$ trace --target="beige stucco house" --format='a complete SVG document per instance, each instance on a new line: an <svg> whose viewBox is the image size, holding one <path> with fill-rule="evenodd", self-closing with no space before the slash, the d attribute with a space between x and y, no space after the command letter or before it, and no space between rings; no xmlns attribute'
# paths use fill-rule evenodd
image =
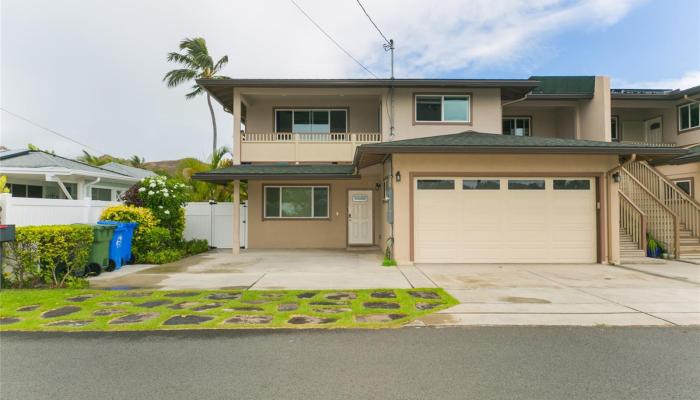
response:
<svg viewBox="0 0 700 400"><path fill-rule="evenodd" d="M687 147L700 142L696 113L700 87L682 91L649 91L611 90L608 77L534 77L527 79L451 80L435 79L310 79L242 79L197 81L234 117L234 166L195 175L195 179L219 183L248 181L248 248L344 248L355 247L390 248L398 263L618 263L622 257L643 256L648 234L660 242L670 257L689 255L700 249L700 206L674 180L686 178L676 159L688 156Z"/></svg>

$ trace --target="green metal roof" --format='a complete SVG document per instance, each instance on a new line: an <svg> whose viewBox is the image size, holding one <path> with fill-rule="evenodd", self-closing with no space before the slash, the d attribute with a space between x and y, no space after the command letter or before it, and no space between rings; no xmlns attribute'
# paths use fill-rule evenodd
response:
<svg viewBox="0 0 700 400"><path fill-rule="evenodd" d="M532 90L532 94L551 95L573 94L582 95L593 95L595 87L595 76L531 76L529 79L535 80L540 82L539 86Z"/></svg>
<svg viewBox="0 0 700 400"><path fill-rule="evenodd" d="M192 177L197 180L216 182L223 182L238 179L265 179L269 178L282 179L322 179L326 178L341 179L350 179L359 178L359 175L355 174L355 169L354 165L344 164L308 164L304 165L286 164L243 164L196 174Z"/></svg>

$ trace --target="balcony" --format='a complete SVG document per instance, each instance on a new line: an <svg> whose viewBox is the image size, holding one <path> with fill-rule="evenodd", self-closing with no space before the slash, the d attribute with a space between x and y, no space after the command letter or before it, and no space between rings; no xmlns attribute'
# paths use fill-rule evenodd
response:
<svg viewBox="0 0 700 400"><path fill-rule="evenodd" d="M243 132L241 136L241 162L352 162L356 147L363 144L381 142L381 133L255 133Z"/></svg>

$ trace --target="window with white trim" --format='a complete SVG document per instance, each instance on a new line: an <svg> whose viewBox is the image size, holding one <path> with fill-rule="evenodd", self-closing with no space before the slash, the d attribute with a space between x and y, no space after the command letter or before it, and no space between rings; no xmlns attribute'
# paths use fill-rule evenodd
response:
<svg viewBox="0 0 700 400"><path fill-rule="evenodd" d="M264 218L288 219L311 218L329 218L329 186L264 186Z"/></svg>
<svg viewBox="0 0 700 400"><path fill-rule="evenodd" d="M679 131L694 129L700 127L700 103L695 102L693 103L686 104L678 107Z"/></svg>
<svg viewBox="0 0 700 400"><path fill-rule="evenodd" d="M688 195L691 196L693 195L693 183L692 179L677 179L679 180L674 180L675 185L684 192Z"/></svg>
<svg viewBox="0 0 700 400"><path fill-rule="evenodd" d="M91 189L91 199L93 200L106 201L111 201L112 199L112 193L111 189L105 188L100 188L94 187L92 188Z"/></svg>
<svg viewBox="0 0 700 400"><path fill-rule="evenodd" d="M277 109L275 112L275 133L347 133L347 109Z"/></svg>
<svg viewBox="0 0 700 400"><path fill-rule="evenodd" d="M523 136L531 136L531 117L504 117L502 120L502 131L504 135Z"/></svg>
<svg viewBox="0 0 700 400"><path fill-rule="evenodd" d="M415 95L415 122L453 122L470 123L470 95L456 94L458 95Z"/></svg>
<svg viewBox="0 0 700 400"><path fill-rule="evenodd" d="M611 140L615 142L619 142L620 141L619 132L619 117L617 116L612 116L611 119Z"/></svg>

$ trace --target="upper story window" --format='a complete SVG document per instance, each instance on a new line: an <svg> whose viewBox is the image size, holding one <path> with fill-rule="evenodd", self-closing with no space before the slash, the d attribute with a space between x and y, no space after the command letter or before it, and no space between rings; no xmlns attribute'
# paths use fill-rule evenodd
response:
<svg viewBox="0 0 700 400"><path fill-rule="evenodd" d="M678 107L679 121L679 131L683 131L700 127L700 103L690 103Z"/></svg>
<svg viewBox="0 0 700 400"><path fill-rule="evenodd" d="M619 142L620 141L619 130L619 117L617 116L612 116L611 119L611 140L615 142Z"/></svg>
<svg viewBox="0 0 700 400"><path fill-rule="evenodd" d="M522 136L531 136L531 117L504 117L502 121L502 130L503 134L507 135Z"/></svg>
<svg viewBox="0 0 700 400"><path fill-rule="evenodd" d="M436 122L459 123L470 123L470 95L415 95L415 122Z"/></svg>
<svg viewBox="0 0 700 400"><path fill-rule="evenodd" d="M347 110L343 109L277 109L275 112L275 131L279 133L347 133Z"/></svg>

